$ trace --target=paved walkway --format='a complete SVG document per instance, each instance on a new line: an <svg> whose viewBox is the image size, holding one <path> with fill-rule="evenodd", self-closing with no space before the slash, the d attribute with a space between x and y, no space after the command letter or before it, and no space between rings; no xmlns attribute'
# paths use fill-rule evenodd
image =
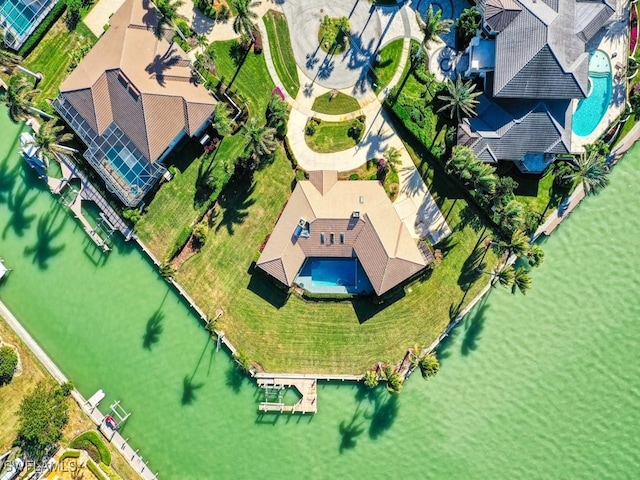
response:
<svg viewBox="0 0 640 480"><path fill-rule="evenodd" d="M104 25L109 24L109 18L121 7L125 0L100 0L87 15L83 21L98 38L104 33Z"/></svg>

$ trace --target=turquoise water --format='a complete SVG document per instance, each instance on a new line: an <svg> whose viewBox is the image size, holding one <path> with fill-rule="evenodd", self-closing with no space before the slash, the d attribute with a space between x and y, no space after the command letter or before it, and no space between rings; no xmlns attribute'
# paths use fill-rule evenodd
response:
<svg viewBox="0 0 640 480"><path fill-rule="evenodd" d="M106 157L122 179L126 181L129 186L136 186L139 182L139 176L144 173L145 168L144 161L137 159L125 146L113 146L106 153Z"/></svg>
<svg viewBox="0 0 640 480"><path fill-rule="evenodd" d="M575 134L579 136L586 136L590 134L594 131L606 114L611 100L612 92L612 82L611 65L606 53L596 50L592 55L590 59L589 68L590 90L586 98L580 100L572 118L572 129Z"/></svg>
<svg viewBox="0 0 640 480"><path fill-rule="evenodd" d="M308 258L297 276L295 282L310 292L319 293L368 293L372 291L372 287L366 274L357 259L353 258Z"/></svg>
<svg viewBox="0 0 640 480"><path fill-rule="evenodd" d="M534 288L525 296L516 297L499 288L466 319L439 351L443 370L430 382L412 376L401 395L393 399L381 390L369 396L351 383L319 384L319 413L314 416L259 416L256 411L260 392L233 368L226 353L216 353L203 328L135 246L117 242L110 256L102 256L75 222L44 189L17 154L18 146L4 159L17 129L0 117L0 256L15 270L0 288L0 297L87 397L102 387L108 396L103 405L118 398L133 414L122 431L161 479L251 479L255 478L380 479L394 478L499 479L527 478L566 479L636 478L640 467L640 350L640 300L640 259L636 253L640 227L637 211L637 187L640 183L640 150L634 149L612 173L612 183L600 196L586 200L545 244L546 261L534 274Z"/></svg>

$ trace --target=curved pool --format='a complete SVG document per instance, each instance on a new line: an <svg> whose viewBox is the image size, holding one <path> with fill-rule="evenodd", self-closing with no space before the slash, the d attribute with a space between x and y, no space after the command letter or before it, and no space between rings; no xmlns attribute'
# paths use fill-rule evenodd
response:
<svg viewBox="0 0 640 480"><path fill-rule="evenodd" d="M593 132L606 114L611 100L612 92L612 70L608 55L604 52L600 50L596 50L591 55L589 65L589 78L590 82L588 96L578 102L577 108L573 115L572 122L572 129L574 134L582 137L587 136Z"/></svg>

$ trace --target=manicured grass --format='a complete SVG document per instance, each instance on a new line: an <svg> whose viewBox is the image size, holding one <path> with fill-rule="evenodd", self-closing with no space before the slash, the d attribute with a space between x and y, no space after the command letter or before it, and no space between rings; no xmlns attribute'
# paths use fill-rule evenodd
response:
<svg viewBox="0 0 640 480"><path fill-rule="evenodd" d="M256 174L252 183L246 180L234 185L230 185L207 243L200 253L188 260L177 273L177 279L211 317L219 307L225 312L218 324L233 343L269 371L323 372L362 373L376 361L399 361L407 348L419 343L426 345L435 339L450 321L450 308L469 301L486 283L487 275L467 284L470 267L465 263L479 240L481 234L460 223L460 216L467 204L445 185L439 185L444 176L439 172L430 186L454 231L450 244L454 246L447 251L442 262L429 277L386 295L381 305L367 299L339 302L307 302L296 296L288 296L270 279L257 271L252 275L252 262L258 258L258 248L272 229L291 191L293 172L282 151L278 151L273 163ZM490 250L485 258L488 270L497 261Z"/></svg>
<svg viewBox="0 0 640 480"><path fill-rule="evenodd" d="M0 452L4 452L10 447L14 440L18 429L16 413L24 395L30 392L39 381L44 380L49 385L53 385L54 381L39 362L14 333L2 317L0 317L0 339L17 347L23 369L22 375L16 377L8 384L0 387ZM80 432L96 427L82 411L75 401L69 398L69 420L63 432L62 445L67 445ZM140 478L138 476L115 449L109 445L108 449L112 459L112 466L124 480Z"/></svg>
<svg viewBox="0 0 640 480"><path fill-rule="evenodd" d="M312 110L319 113L334 115L347 114L359 110L361 105L359 103L355 98L338 91L336 96L333 99L330 91L316 98L312 106Z"/></svg>
<svg viewBox="0 0 640 480"><path fill-rule="evenodd" d="M404 39L397 39L392 41L379 51L380 61L373 70L375 74L372 76L375 84L374 92L378 93L384 89L389 83L397 70L401 59L403 43Z"/></svg>
<svg viewBox="0 0 640 480"><path fill-rule="evenodd" d="M200 170L208 166L212 159L212 175L217 178L228 178L224 165L225 161L233 162L242 152L244 147L244 140L237 134L234 136L225 138L212 156L204 155L200 156L201 150L195 142L187 143L185 147L173 153L167 161L168 165L175 162L180 171L171 181L163 185L150 203L145 213L136 226L136 232L141 241L147 245L161 261L166 260L174 244L184 227L194 224L207 208L206 204L196 198L197 191L196 184Z"/></svg>
<svg viewBox="0 0 640 480"><path fill-rule="evenodd" d="M286 18L283 14L270 9L263 18L267 33L272 57L275 68L279 78L287 92L294 98L297 96L300 86L297 68L290 40L290 35Z"/></svg>
<svg viewBox="0 0 640 480"><path fill-rule="evenodd" d="M44 74L44 78L38 87L41 91L34 101L37 107L49 112L54 111L47 100L52 100L57 96L60 84L66 79L72 69L73 56L83 48L87 50L96 43L97 39L84 23L80 22L74 31L69 32L65 24L63 15L52 27L47 33L42 40L27 57L23 63L25 67L35 72L40 72ZM76 61L81 60L77 57Z"/></svg>
<svg viewBox="0 0 640 480"><path fill-rule="evenodd" d="M249 52L238 70L231 53L236 40L221 42L215 42L210 46L216 59L216 64L219 75L225 84L229 85L237 70L239 72L230 87L232 91L238 92L240 96L246 100L252 116L263 119L272 90L275 86L267 70L264 55Z"/></svg>
<svg viewBox="0 0 640 480"><path fill-rule="evenodd" d="M342 151L354 147L357 143L353 138L348 135L348 130L352 122L352 120L341 122L321 122L316 128L313 136L305 135L305 139L309 147L314 151L321 153L329 153Z"/></svg>

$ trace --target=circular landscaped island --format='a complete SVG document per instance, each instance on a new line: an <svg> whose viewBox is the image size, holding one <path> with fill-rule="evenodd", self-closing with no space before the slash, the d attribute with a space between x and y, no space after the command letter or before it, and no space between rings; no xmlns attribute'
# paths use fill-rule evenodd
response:
<svg viewBox="0 0 640 480"><path fill-rule="evenodd" d="M345 52L349 45L349 39L350 23L348 17L330 17L326 14L321 20L318 32L318 41L321 49L326 52L332 54Z"/></svg>

